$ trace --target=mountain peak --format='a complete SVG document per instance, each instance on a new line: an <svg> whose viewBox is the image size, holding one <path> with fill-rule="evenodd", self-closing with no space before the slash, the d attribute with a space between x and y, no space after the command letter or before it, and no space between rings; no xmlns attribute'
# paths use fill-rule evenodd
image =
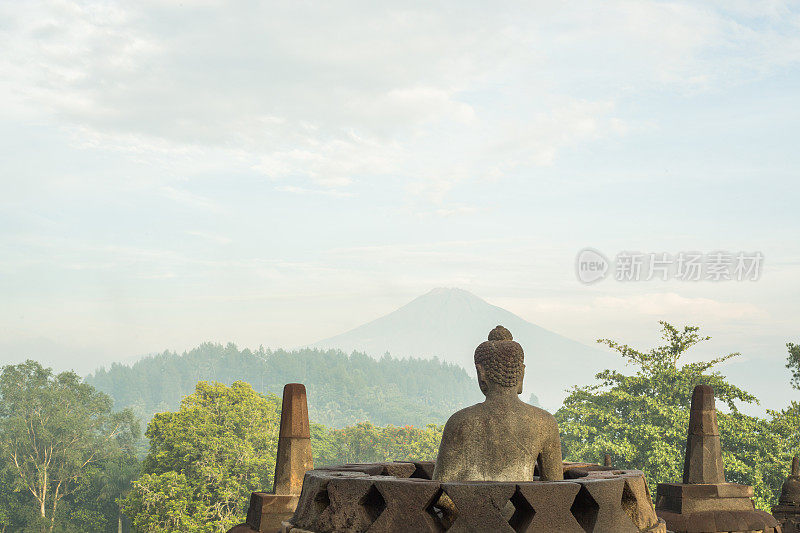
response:
<svg viewBox="0 0 800 533"><path fill-rule="evenodd" d="M471 292L457 287L437 287L418 297L416 300L425 299L438 299L457 298L465 300L473 300L486 303L484 300Z"/></svg>
<svg viewBox="0 0 800 533"><path fill-rule="evenodd" d="M596 372L609 366L604 360L609 357L605 352L579 343L537 326L506 310L489 303L469 291L457 288L437 287L386 315L342 334L317 342L311 346L322 348L337 348L347 352L356 351L379 357L388 352L397 357L436 357L459 365L473 373L473 354L476 346L486 340L488 333L500 323L509 329L525 351L527 368L526 383L535 388L526 393L534 392L545 406L558 405L565 395L563 390L572 384L590 381Z"/></svg>
<svg viewBox="0 0 800 533"><path fill-rule="evenodd" d="M470 292L466 290L460 288L454 287L437 287L432 289L427 293L422 296L435 295L459 294L468 295L477 298L477 296Z"/></svg>

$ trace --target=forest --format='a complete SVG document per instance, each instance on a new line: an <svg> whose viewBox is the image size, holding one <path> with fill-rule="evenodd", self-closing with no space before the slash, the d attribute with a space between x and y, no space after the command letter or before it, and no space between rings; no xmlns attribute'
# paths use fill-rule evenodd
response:
<svg viewBox="0 0 800 533"><path fill-rule="evenodd" d="M463 369L435 361L393 359L388 355L377 361L361 354L344 355L340 352L244 350L207 344L180 356L169 352L142 360L131 367L118 365L83 379L73 372L55 373L34 361L3 367L0 376L0 532L221 532L244 519L250 491L271 489L280 414L279 390L286 381L305 381L310 392L317 389L317 408L311 412L313 457L317 466L360 461L436 458L443 422L455 408L480 399L469 395L476 385ZM680 328L661 322L662 345L643 351L610 339L598 340L628 361L630 372L602 371L593 383L574 386L557 413L565 460L598 462L608 453L616 467L643 469L653 493L656 483L680 479L691 391L697 383L711 384L716 392L724 458L728 480L754 485L756 506L767 509L774 504L793 455L800 452L800 404L792 400L782 411L768 411L763 418L742 414L740 406L758 401L752 394L728 382L717 366L739 354L726 354L705 362L683 363L682 358L696 345L707 340L694 325ZM786 379L800 389L800 346L788 343Z"/></svg>
<svg viewBox="0 0 800 533"><path fill-rule="evenodd" d="M444 422L451 413L464 406L480 401L481 396L474 378L459 366L434 359L399 359L386 354L379 361L363 353L354 352L348 355L338 350L303 349L294 351L259 349L254 351L238 348L233 344L225 345L206 343L180 355L170 351L147 357L130 366L115 363L108 370L101 369L86 378L86 382L112 398L116 409L130 408L143 420L148 420L157 412L176 409L184 396L192 392L199 381L211 380L229 384L239 380L247 382L259 393L280 395L286 382L303 382L308 389L311 420L333 427L342 427L366 420L378 425L386 424L423 426L433 422Z"/></svg>

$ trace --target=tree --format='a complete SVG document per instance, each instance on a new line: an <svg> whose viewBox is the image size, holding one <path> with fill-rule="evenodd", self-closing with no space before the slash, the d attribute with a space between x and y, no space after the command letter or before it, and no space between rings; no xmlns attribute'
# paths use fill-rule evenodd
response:
<svg viewBox="0 0 800 533"><path fill-rule="evenodd" d="M155 413L178 409L182 397L191 394L199 380L213 380L228 384L238 380L249 382L257 392L280 394L285 383L303 382L309 391L309 412L312 420L334 427L343 427L367 420L381 426L388 424L399 426L407 424L423 427L429 423L444 423L454 411L483 400L473 376L457 365L434 359L399 359L387 355L378 360L363 353L346 354L338 350L301 349L296 351L239 349L233 344L226 345L206 343L182 354L168 352L144 358L130 366L114 363L109 370L100 370L86 378L87 382L113 397L117 407L131 407L143 420L149 420Z"/></svg>
<svg viewBox="0 0 800 533"><path fill-rule="evenodd" d="M572 460L599 461L605 453L609 453L615 466L643 470L652 488L657 482L681 481L692 389L698 384L707 384L714 387L717 404L728 411L718 413L727 480L754 486L756 504L763 509L776 502L788 453L785 444L770 421L748 416L739 411L738 404L758 403L753 395L729 383L714 367L738 355L733 353L706 361L680 365L680 360L690 348L710 338L699 335L699 327L687 326L681 330L661 321L662 334L665 344L647 351L641 351L608 339L597 340L621 354L637 370L630 376L609 369L597 374L598 384L573 388L556 415L560 425L565 458Z"/></svg>
<svg viewBox="0 0 800 533"><path fill-rule="evenodd" d="M311 433L313 453L316 466L362 462L402 461L413 460L435 460L443 432L443 426L430 424L423 429L410 426L397 427L393 426L378 427L368 422L362 422L342 429L330 429L317 424L312 424Z"/></svg>
<svg viewBox="0 0 800 533"><path fill-rule="evenodd" d="M786 367L792 372L791 384L793 388L800 390L800 346L792 343L788 343L786 344L788 351L787 362Z"/></svg>
<svg viewBox="0 0 800 533"><path fill-rule="evenodd" d="M131 488L133 480L139 477L141 470L141 462L134 456L128 453L118 453L108 457L94 466L82 480L69 502L69 522L82 531L103 531L116 533L121 530L128 530L128 519L123 516L121 507L117 500Z"/></svg>
<svg viewBox="0 0 800 533"><path fill-rule="evenodd" d="M63 503L72 496L92 470L109 457L131 447L139 431L131 410L113 413L111 398L82 382L78 375L72 372L56 374L31 360L21 364L4 366L0 375L0 448L15 489L31 495L38 521L44 531L53 531Z"/></svg>
<svg viewBox="0 0 800 533"><path fill-rule="evenodd" d="M150 441L150 449L143 466L144 475L133 483L133 489L121 502L125 514L131 518L135 527L144 533L181 531L185 533L223 531L244 520L250 492L268 490L272 487L277 447L280 402L277 397L258 395L250 385L239 381L229 387L220 383L198 382L194 393L184 398L178 412L158 413L149 424L146 434Z"/></svg>

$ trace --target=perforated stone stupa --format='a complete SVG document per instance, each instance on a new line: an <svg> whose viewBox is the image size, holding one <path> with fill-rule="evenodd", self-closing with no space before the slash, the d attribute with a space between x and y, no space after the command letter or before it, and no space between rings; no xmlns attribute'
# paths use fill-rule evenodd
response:
<svg viewBox="0 0 800 533"><path fill-rule="evenodd" d="M635 470L618 470L598 465L562 463L559 429L552 414L519 401L525 367L522 348L506 328L498 325L476 349L474 359L480 388L486 397L485 401L457 412L447 422L436 462L407 462L358 464L312 470L306 473L295 516L283 524L283 533L393 532L464 533L470 532L513 533L557 532L568 533L666 533L665 524L656 515L643 473Z"/></svg>
<svg viewBox="0 0 800 533"><path fill-rule="evenodd" d="M718 429L713 388L707 385L697 385L694 390L692 398L683 479L683 483L660 483L657 489L656 512L666 523L669 530L675 533L755 532L780 533L780 527L772 515L754 508L753 498L753 487L726 482L722 458L720 437Z"/></svg>

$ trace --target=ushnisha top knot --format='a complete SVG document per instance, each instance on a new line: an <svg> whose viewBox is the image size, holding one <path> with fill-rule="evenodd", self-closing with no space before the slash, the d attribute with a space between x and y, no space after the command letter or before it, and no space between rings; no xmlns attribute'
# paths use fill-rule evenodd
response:
<svg viewBox="0 0 800 533"><path fill-rule="evenodd" d="M487 339L490 341L513 340L513 336L509 330L501 325L497 325L489 334Z"/></svg>
<svg viewBox="0 0 800 533"><path fill-rule="evenodd" d="M505 387L513 387L518 385L523 375L524 365L524 353L520 344L514 341L511 332L503 326L499 325L489 333L488 340L480 344L475 350L474 359L475 365L480 364L484 369L486 379Z"/></svg>

